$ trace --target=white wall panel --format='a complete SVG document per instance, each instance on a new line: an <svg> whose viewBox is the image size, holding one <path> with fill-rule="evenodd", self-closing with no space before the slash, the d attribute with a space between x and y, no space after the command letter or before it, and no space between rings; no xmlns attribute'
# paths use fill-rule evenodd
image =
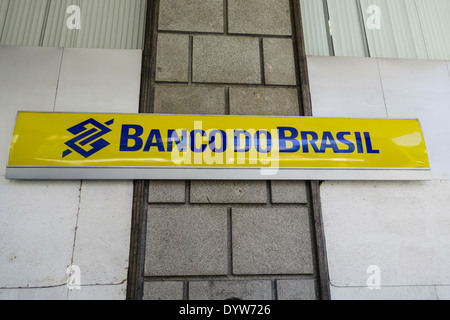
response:
<svg viewBox="0 0 450 320"><path fill-rule="evenodd" d="M0 289L0 300L40 300L38 301L48 300L52 301L54 300L58 301L67 299L68 294L66 285L62 285L57 287L45 288L35 288L29 289L25 288L17 289Z"/></svg>
<svg viewBox="0 0 450 320"><path fill-rule="evenodd" d="M140 78L142 52L139 50L122 50L98 49L92 50L69 48L65 48L55 107L55 111L84 112L137 113L139 108Z"/></svg>
<svg viewBox="0 0 450 320"><path fill-rule="evenodd" d="M0 288L50 287L65 284L67 279L66 270L71 261L79 198L79 192L80 182L68 181L64 182L28 181L15 181L5 180L4 176L0 176L0 228L1 232L0 243L0 268L2 272Z"/></svg>
<svg viewBox="0 0 450 320"><path fill-rule="evenodd" d="M313 116L318 117L385 118L387 117L383 94L383 90L378 73L378 67L376 59L340 57L308 57L308 62L309 80L311 93Z"/></svg>
<svg viewBox="0 0 450 320"><path fill-rule="evenodd" d="M82 190L80 196L81 200L78 221L78 229L74 252L74 264L78 265L82 271L83 282L84 286L80 292L73 291L69 293L69 299L85 299L93 295L98 294L114 299L123 299L126 293L124 285L118 285L127 280L127 272L129 248L129 235L131 231L131 217L133 193L133 183L129 181L111 181L107 182L83 181ZM137 113L139 108L140 81L141 63L141 50L125 50L85 49L65 48L64 53L55 107L57 112L97 112L120 113ZM101 284L105 286L89 287L93 284Z"/></svg>
<svg viewBox="0 0 450 320"><path fill-rule="evenodd" d="M115 300L119 301L124 300L124 297L126 297L127 288L127 284L126 282L119 285L116 284L112 285L99 285L82 287L82 290L73 290L69 291L68 298L70 300ZM102 298L106 296L108 298Z"/></svg>
<svg viewBox="0 0 450 320"><path fill-rule="evenodd" d="M450 179L450 149L443 146L450 145L450 90L450 79L445 61L380 59L379 63L388 113L390 118L419 118L425 137L434 179Z"/></svg>
<svg viewBox="0 0 450 320"><path fill-rule="evenodd" d="M450 295L450 277L447 271L450 266L450 238L449 234L450 220L447 213L450 205L450 182L448 173L450 169L448 143L450 115L449 111L450 91L449 62L403 59L341 58L335 57L308 57L313 114L323 116L341 116L351 117L367 114L365 100L373 96L367 85L370 78L382 85L382 100L389 118L420 118L429 152L432 169L435 180L418 182L388 182L378 181L352 182L326 181L321 184L322 210L330 275L332 299L447 299ZM380 290L368 290L367 281L372 274L367 273L368 267L374 265L380 268ZM362 68L365 59L368 64L378 64L379 68ZM336 103L340 108L332 109L333 101L345 101L347 105ZM361 73L365 73L366 81L361 80ZM329 108L324 108L323 102L328 102ZM343 67L348 71L344 76Z"/></svg>
<svg viewBox="0 0 450 320"><path fill-rule="evenodd" d="M308 61L311 95L314 116L329 117L334 117L409 118L416 118L420 119L428 149L433 177L437 179L450 179L450 166L448 160L450 156L450 150L441 146L450 144L450 110L449 106L450 96L450 79L448 65L445 61L438 61L403 59L379 59L336 57L309 57Z"/></svg>
<svg viewBox="0 0 450 320"><path fill-rule="evenodd" d="M9 150L8 146L11 140L16 115L18 110L27 111L54 111L56 92L63 48L44 48L0 46L0 146L0 176L5 176L6 167Z"/></svg>
<svg viewBox="0 0 450 320"><path fill-rule="evenodd" d="M450 286L437 286L435 287L436 291L436 294L439 300L450 300Z"/></svg>
<svg viewBox="0 0 450 320"><path fill-rule="evenodd" d="M450 287L445 285L444 287L436 286L386 286L379 289L370 289L366 287L337 287L331 286L331 298L334 300L390 300L388 301L406 300L410 301L415 300L436 300L443 299L442 294L438 294L439 287L445 290L448 291Z"/></svg>
<svg viewBox="0 0 450 320"><path fill-rule="evenodd" d="M3 173L0 177L0 268L3 274L0 286L0 299L125 299L131 220L131 210L133 194L133 182L112 182L74 181L70 182L46 181L22 182L6 180ZM1 165L5 167L14 117L18 110L49 111L63 111L116 112L133 113L138 111L141 64L141 50L121 50L45 48L2 46L0 50L0 118L2 122L0 139ZM80 265L82 290L69 292L66 286L67 276L66 269L71 263Z"/></svg>
<svg viewBox="0 0 450 320"><path fill-rule="evenodd" d="M367 268L373 264L380 268L381 286L419 286L450 285L450 275L447 271L450 265L450 235L448 231L450 227L450 218L447 213L450 202L450 180L436 180L424 182L327 182L321 185L321 195L331 283L337 287L366 287L368 277Z"/></svg>
<svg viewBox="0 0 450 320"><path fill-rule="evenodd" d="M2 277L0 288L5 288L54 286L64 284L66 280L66 269L70 261L72 253L74 230L78 205L79 182L18 182L5 180L5 171L15 117L18 110L53 112L63 48L45 48L0 46L0 125L0 228L1 232L0 243L0 250ZM30 291L30 297L35 295L37 291ZM10 296L2 291L2 295Z"/></svg>
<svg viewBox="0 0 450 320"><path fill-rule="evenodd" d="M83 273L83 281L84 285L101 284L113 284L117 285L126 282L127 278L131 228L131 217L133 198L133 181L84 181L82 187L77 236L74 254L74 264L79 266Z"/></svg>

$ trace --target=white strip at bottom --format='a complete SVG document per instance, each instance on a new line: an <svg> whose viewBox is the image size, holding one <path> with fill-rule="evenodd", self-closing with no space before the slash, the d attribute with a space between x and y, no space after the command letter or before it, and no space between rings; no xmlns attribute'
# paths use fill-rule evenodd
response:
<svg viewBox="0 0 450 320"><path fill-rule="evenodd" d="M301 168L193 168L130 167L7 167L6 174L6 179L27 180L383 180L432 180L431 170L415 169L359 169Z"/></svg>

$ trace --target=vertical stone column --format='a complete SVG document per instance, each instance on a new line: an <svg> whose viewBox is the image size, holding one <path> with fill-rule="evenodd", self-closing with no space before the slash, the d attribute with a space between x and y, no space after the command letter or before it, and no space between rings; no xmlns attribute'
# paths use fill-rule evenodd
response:
<svg viewBox="0 0 450 320"><path fill-rule="evenodd" d="M316 299L316 268L314 262L310 208L307 185L302 181L149 181L144 283L143 299L257 299L261 300ZM154 91L153 112L171 114L255 115L300 116L299 84L297 80L290 0L161 0L155 7L158 16L157 27L154 31L155 46L154 51L154 75L151 84Z"/></svg>

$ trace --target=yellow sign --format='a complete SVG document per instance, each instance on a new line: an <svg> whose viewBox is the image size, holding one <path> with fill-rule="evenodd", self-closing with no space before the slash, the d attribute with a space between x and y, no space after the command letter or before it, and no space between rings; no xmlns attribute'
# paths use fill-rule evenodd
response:
<svg viewBox="0 0 450 320"><path fill-rule="evenodd" d="M346 119L291 117L206 116L161 115L151 114L98 114L76 113L42 113L20 112L17 117L10 150L8 168L93 167L210 168L338 168L429 169L429 164L425 142L418 120L388 119Z"/></svg>

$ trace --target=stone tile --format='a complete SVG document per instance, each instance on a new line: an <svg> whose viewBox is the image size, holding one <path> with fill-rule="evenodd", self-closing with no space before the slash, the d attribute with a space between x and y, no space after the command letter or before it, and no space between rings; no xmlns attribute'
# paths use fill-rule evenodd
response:
<svg viewBox="0 0 450 320"><path fill-rule="evenodd" d="M296 85L296 79L294 53L293 44L291 39L285 39L263 38L264 61L265 79L266 84L277 85Z"/></svg>
<svg viewBox="0 0 450 320"><path fill-rule="evenodd" d="M306 204L307 202L307 194L306 185L304 181L298 181L291 180L287 181L271 181L271 191L272 203L283 203Z"/></svg>
<svg viewBox="0 0 450 320"><path fill-rule="evenodd" d="M185 189L186 183L185 181L171 181L149 181L149 190L148 203L184 203L186 199Z"/></svg>
<svg viewBox="0 0 450 320"><path fill-rule="evenodd" d="M159 34L158 36L157 50L156 69L156 81L183 82L188 82L189 72L189 35L171 34Z"/></svg>
<svg viewBox="0 0 450 320"><path fill-rule="evenodd" d="M161 0L159 8L159 30L183 31L198 32L224 32L223 13L223 0L210 0L206 1L202 0Z"/></svg>
<svg viewBox="0 0 450 320"><path fill-rule="evenodd" d="M193 40L193 82L230 83L261 84L261 72L259 46L259 42L258 38L246 37L203 36L202 36L195 36Z"/></svg>
<svg viewBox="0 0 450 320"><path fill-rule="evenodd" d="M148 214L145 262L145 276L218 275L227 275L227 208L195 207L182 207L168 207L150 208Z"/></svg>
<svg viewBox="0 0 450 320"><path fill-rule="evenodd" d="M143 300L183 300L183 282L179 281L152 281L150 282L145 282L144 285Z"/></svg>
<svg viewBox="0 0 450 320"><path fill-rule="evenodd" d="M233 300L237 299L246 300L271 300L272 296L271 292L272 288L270 280L257 280L253 281L193 281L189 283L189 300Z"/></svg>
<svg viewBox="0 0 450 320"><path fill-rule="evenodd" d="M191 181L190 198L191 203L260 203L262 204L267 202L267 196L266 181Z"/></svg>
<svg viewBox="0 0 450 320"><path fill-rule="evenodd" d="M265 115L288 116L298 116L300 115L298 100L297 89L293 88L261 88L239 87L230 87L230 114L235 115Z"/></svg>
<svg viewBox="0 0 450 320"><path fill-rule="evenodd" d="M154 113L175 114L210 114L225 115L225 92L223 87L217 87L181 86L165 86L157 85L155 89Z"/></svg>
<svg viewBox="0 0 450 320"><path fill-rule="evenodd" d="M232 230L233 274L309 274L313 272L310 232L308 210L300 207L280 208L232 208Z"/></svg>
<svg viewBox="0 0 450 320"><path fill-rule="evenodd" d="M314 280L305 280L276 280L277 288L278 300L315 300L316 298L315 287Z"/></svg>
<svg viewBox="0 0 450 320"><path fill-rule="evenodd" d="M289 0L266 0L262 1L258 0L228 0L228 16L229 24L228 31L231 33L250 34L291 35L291 20Z"/></svg>

